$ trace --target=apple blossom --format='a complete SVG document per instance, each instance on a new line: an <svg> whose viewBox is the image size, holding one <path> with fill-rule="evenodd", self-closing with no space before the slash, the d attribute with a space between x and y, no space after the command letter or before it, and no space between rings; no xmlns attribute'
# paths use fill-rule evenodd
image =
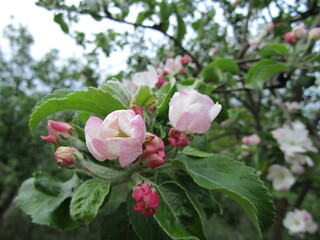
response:
<svg viewBox="0 0 320 240"><path fill-rule="evenodd" d="M164 80L164 75L158 75L158 82L156 83L156 87L160 87L168 83L167 82L167 81Z"/></svg>
<svg viewBox="0 0 320 240"><path fill-rule="evenodd" d="M284 41L287 43L288 43L292 44L297 42L298 38L291 32L286 32L288 33L285 33Z"/></svg>
<svg viewBox="0 0 320 240"><path fill-rule="evenodd" d="M285 219L284 217L283 223L284 227L288 229L290 234L293 235L304 233L308 233L313 234L317 231L318 227L316 223L314 222L312 217L310 213L305 210L301 210L295 209L296 210L287 213Z"/></svg>
<svg viewBox="0 0 320 240"><path fill-rule="evenodd" d="M282 190L286 191L290 189L293 184L295 183L295 179L291 172L285 167L281 166L277 164L274 164L269 167L268 172L267 179L272 181L273 185L273 188L277 190Z"/></svg>
<svg viewBox="0 0 320 240"><path fill-rule="evenodd" d="M152 66L148 65L147 67L147 71L143 72L139 72L134 74L132 79L133 83L137 85L138 86L146 85L151 87L151 88L155 87L158 81L158 75L156 69Z"/></svg>
<svg viewBox="0 0 320 240"><path fill-rule="evenodd" d="M168 58L165 63L164 70L165 71L170 74L173 75L174 75L180 72L182 68L181 60L181 56L177 56L175 59L171 58ZM164 72L163 74L165 75Z"/></svg>
<svg viewBox="0 0 320 240"><path fill-rule="evenodd" d="M124 167L135 161L135 159L142 154L142 145L145 139L146 131L146 126L143 118L132 110L118 110L109 114L104 121L96 117L91 117L87 122L84 131L85 131L86 143L90 152L97 160L102 161L107 160L105 159L112 160L118 158L121 166Z"/></svg>
<svg viewBox="0 0 320 240"><path fill-rule="evenodd" d="M79 153L77 149L72 147L59 147L55 152L55 159L58 166L66 168L73 168L76 161L76 155Z"/></svg>
<svg viewBox="0 0 320 240"><path fill-rule="evenodd" d="M136 186L133 192L133 197L137 202L135 206L133 207L135 211L137 211L141 213L146 216L153 216L156 212L158 208L160 201L160 199L158 195L155 190L153 190L151 185L146 183L141 183Z"/></svg>
<svg viewBox="0 0 320 240"><path fill-rule="evenodd" d="M180 61L182 65L188 65L188 64L190 60L191 59L187 56L184 56L180 58Z"/></svg>
<svg viewBox="0 0 320 240"><path fill-rule="evenodd" d="M177 146L182 146L180 147L186 146L190 144L188 137L185 132L177 130L178 129L171 128L169 131L169 138L167 139L171 145L176 147Z"/></svg>
<svg viewBox="0 0 320 240"><path fill-rule="evenodd" d="M201 94L195 90L180 89L180 91L175 93L171 99L169 105L169 121L172 126L179 131L183 131L187 133L192 133L203 134L209 130L211 123L214 120L221 110L221 105L212 101L209 96Z"/></svg>
<svg viewBox="0 0 320 240"><path fill-rule="evenodd" d="M155 168L161 165L165 162L165 157L166 157L164 149L165 149L162 139L155 135L151 133L147 133L146 135L146 139L142 146L143 148L143 152L141 156L140 155L140 160L143 165L150 168Z"/></svg>
<svg viewBox="0 0 320 240"><path fill-rule="evenodd" d="M260 137L256 134L251 134L253 135L247 136L242 138L242 142L243 144L252 145L258 145L261 141Z"/></svg>
<svg viewBox="0 0 320 240"><path fill-rule="evenodd" d="M136 105L133 105L130 109L134 111L136 114L141 116L142 118L144 116L143 109L140 107Z"/></svg>
<svg viewBox="0 0 320 240"><path fill-rule="evenodd" d="M299 25L295 26L292 30L292 32L294 35L295 36L299 39L300 39L306 36L307 32L307 31L303 25Z"/></svg>
<svg viewBox="0 0 320 240"><path fill-rule="evenodd" d="M74 130L71 124L64 122L55 121L49 120L48 123L48 129L49 135L47 136L41 136L41 138L53 144L57 145L62 143L68 138L72 137L74 134Z"/></svg>
<svg viewBox="0 0 320 240"><path fill-rule="evenodd" d="M318 41L316 40L320 40L320 28L318 27L319 28L314 28L309 31L308 37L313 40Z"/></svg>

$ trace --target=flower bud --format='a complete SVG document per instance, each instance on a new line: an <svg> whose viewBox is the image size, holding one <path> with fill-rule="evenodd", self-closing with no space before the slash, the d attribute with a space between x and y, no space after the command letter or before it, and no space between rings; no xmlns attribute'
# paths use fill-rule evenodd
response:
<svg viewBox="0 0 320 240"><path fill-rule="evenodd" d="M258 145L261 141L260 137L256 134L251 134L253 135L247 136L242 138L242 143L248 145Z"/></svg>
<svg viewBox="0 0 320 240"><path fill-rule="evenodd" d="M307 31L303 25L297 25L299 26L295 26L292 30L293 35L297 37L299 39L300 39L306 36L307 32Z"/></svg>
<svg viewBox="0 0 320 240"><path fill-rule="evenodd" d="M48 129L49 135L47 136L41 136L41 138L51 143L56 145L61 144L64 140L73 136L74 134L74 130L71 124L63 122L53 121L49 120L48 123Z"/></svg>
<svg viewBox="0 0 320 240"><path fill-rule="evenodd" d="M293 43L297 42L298 38L291 32L287 32L285 35L284 41L287 43L293 44Z"/></svg>
<svg viewBox="0 0 320 240"><path fill-rule="evenodd" d="M182 65L188 65L188 64L190 60L191 59L187 56L184 56L180 58L180 61Z"/></svg>
<svg viewBox="0 0 320 240"><path fill-rule="evenodd" d="M309 35L308 35L310 39L315 40L315 41L320 40L320 28L314 28L310 30Z"/></svg>
<svg viewBox="0 0 320 240"><path fill-rule="evenodd" d="M182 74L186 74L186 69L185 68L181 68L180 73Z"/></svg>
<svg viewBox="0 0 320 240"><path fill-rule="evenodd" d="M133 105L130 109L134 111L136 114L141 116L142 118L144 114L143 112L143 109L140 107L136 105Z"/></svg>
<svg viewBox="0 0 320 240"><path fill-rule="evenodd" d="M143 152L141 156L140 157L141 163L145 166L151 168L155 168L161 165L165 162L165 157L166 157L164 149L164 144L161 138L151 133L147 133L145 142L143 144Z"/></svg>
<svg viewBox="0 0 320 240"><path fill-rule="evenodd" d="M139 183L135 188L132 196L137 202L135 206L133 207L135 211L139 212L146 216L153 216L156 212L158 208L160 201L160 199L158 195L155 190L153 190L151 185L146 183Z"/></svg>
<svg viewBox="0 0 320 240"><path fill-rule="evenodd" d="M169 138L167 139L171 145L177 147L175 146L179 146L183 147L186 146L190 144L188 137L185 132L177 130L178 129L172 128L171 128L169 132Z"/></svg>
<svg viewBox="0 0 320 240"><path fill-rule="evenodd" d="M76 155L79 153L78 150L72 147L59 147L55 152L55 158L56 162L59 167L68 168L74 168L76 160Z"/></svg>
<svg viewBox="0 0 320 240"><path fill-rule="evenodd" d="M156 87L160 87L166 84L168 82L164 80L164 75L158 75L158 81L156 85Z"/></svg>

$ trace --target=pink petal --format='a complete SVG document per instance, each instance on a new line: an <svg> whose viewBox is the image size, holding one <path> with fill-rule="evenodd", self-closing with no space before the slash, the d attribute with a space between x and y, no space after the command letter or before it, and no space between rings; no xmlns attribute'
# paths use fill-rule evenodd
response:
<svg viewBox="0 0 320 240"><path fill-rule="evenodd" d="M103 122L102 120L96 117L90 117L86 123L85 130L84 128L86 139L87 137L94 138L100 138L100 129Z"/></svg>
<svg viewBox="0 0 320 240"><path fill-rule="evenodd" d="M125 167L135 161L142 153L142 145L140 141L136 139L126 138L125 137L121 147L121 151L120 153L119 160L121 167Z"/></svg>

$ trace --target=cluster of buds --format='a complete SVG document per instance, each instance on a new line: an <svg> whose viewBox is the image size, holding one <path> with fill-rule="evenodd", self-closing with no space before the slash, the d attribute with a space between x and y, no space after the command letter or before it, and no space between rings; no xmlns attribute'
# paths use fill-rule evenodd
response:
<svg viewBox="0 0 320 240"><path fill-rule="evenodd" d="M156 212L158 210L159 202L160 204L160 199L158 195L151 185L146 183L139 183L135 188L133 192L133 197L137 202L135 206L134 205L134 210L141 213L146 216L153 216Z"/></svg>
<svg viewBox="0 0 320 240"><path fill-rule="evenodd" d="M309 34L308 32L303 25L298 25L293 28L291 32L287 32L284 37L284 41L288 43L293 44L297 42L299 40L303 38L308 34L308 38L315 41L320 40L320 28L314 28L309 31Z"/></svg>

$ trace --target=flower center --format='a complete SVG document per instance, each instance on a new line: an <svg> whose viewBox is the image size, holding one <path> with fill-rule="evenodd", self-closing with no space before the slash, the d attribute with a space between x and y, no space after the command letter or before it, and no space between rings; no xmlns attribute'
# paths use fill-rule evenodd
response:
<svg viewBox="0 0 320 240"><path fill-rule="evenodd" d="M119 130L118 134L114 137L118 137L125 138L130 137L128 135L121 130L119 128Z"/></svg>

